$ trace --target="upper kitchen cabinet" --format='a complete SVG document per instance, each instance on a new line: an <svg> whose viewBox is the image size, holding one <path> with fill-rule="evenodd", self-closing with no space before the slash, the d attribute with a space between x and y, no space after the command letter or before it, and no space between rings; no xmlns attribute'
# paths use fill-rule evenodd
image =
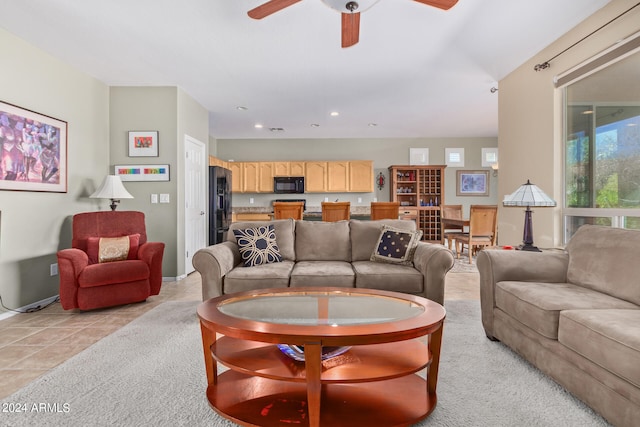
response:
<svg viewBox="0 0 640 427"><path fill-rule="evenodd" d="M327 192L349 192L349 162L344 161L340 162L332 161L327 163Z"/></svg>
<svg viewBox="0 0 640 427"><path fill-rule="evenodd" d="M259 178L260 174L259 167L260 167L259 162L242 162L242 179L243 181L242 186L243 192L250 193L255 193L259 192Z"/></svg>
<svg viewBox="0 0 640 427"><path fill-rule="evenodd" d="M373 161L349 161L349 192L374 192L374 180Z"/></svg>
<svg viewBox="0 0 640 427"><path fill-rule="evenodd" d="M275 163L271 162L259 162L259 179L258 186L259 192L274 192L274 183L273 179L275 175Z"/></svg>
<svg viewBox="0 0 640 427"><path fill-rule="evenodd" d="M305 162L300 161L294 162L283 161L279 162L273 162L274 168L274 176L286 176L305 177Z"/></svg>
<svg viewBox="0 0 640 427"><path fill-rule="evenodd" d="M305 192L327 192L327 162L306 162L305 167Z"/></svg>
<svg viewBox="0 0 640 427"><path fill-rule="evenodd" d="M232 192L243 192L243 183L242 176L243 172L242 169L243 163L239 162L228 162L228 168L232 173Z"/></svg>

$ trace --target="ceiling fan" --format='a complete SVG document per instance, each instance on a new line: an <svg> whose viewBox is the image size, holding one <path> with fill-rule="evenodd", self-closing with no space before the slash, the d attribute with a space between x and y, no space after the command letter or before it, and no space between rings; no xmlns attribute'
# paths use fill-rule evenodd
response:
<svg viewBox="0 0 640 427"><path fill-rule="evenodd" d="M352 46L359 42L360 13L369 8L380 0L362 0L356 1L334 0L321 0L327 5L342 14L342 47L344 48ZM271 0L249 11L248 14L252 19L261 19L303 0ZM447 10L454 6L459 0L414 0L416 2L442 9Z"/></svg>

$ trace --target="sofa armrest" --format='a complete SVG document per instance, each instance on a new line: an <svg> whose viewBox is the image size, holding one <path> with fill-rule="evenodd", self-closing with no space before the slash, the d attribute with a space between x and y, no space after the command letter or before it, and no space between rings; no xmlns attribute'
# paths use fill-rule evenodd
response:
<svg viewBox="0 0 640 427"><path fill-rule="evenodd" d="M159 295L162 282L162 262L165 244L161 242L146 242L138 248L138 259L142 260L149 266L150 272L150 276L149 280L150 284L150 295Z"/></svg>
<svg viewBox="0 0 640 427"><path fill-rule="evenodd" d="M202 295L203 301L223 294L223 282L224 276L236 266L241 260L237 246L230 242L223 242L199 250L193 255L192 263L195 269L201 274L202 286Z"/></svg>
<svg viewBox="0 0 640 427"><path fill-rule="evenodd" d="M539 252L495 250L487 249L479 252L477 259L477 265L480 276L480 294L483 326L488 337L493 339L493 312L495 305L495 287L498 282L505 281L564 283L566 279L569 257L567 253L562 251L549 251Z"/></svg>
<svg viewBox="0 0 640 427"><path fill-rule="evenodd" d="M77 290L79 286L77 278L88 264L88 256L83 250L72 248L57 251L57 256L59 271L59 281L60 285L59 293L61 305L65 310L77 308Z"/></svg>
<svg viewBox="0 0 640 427"><path fill-rule="evenodd" d="M454 266L454 258L452 252L443 245L419 242L413 260L415 268L421 272L423 276L423 297L444 305L444 290L446 273Z"/></svg>

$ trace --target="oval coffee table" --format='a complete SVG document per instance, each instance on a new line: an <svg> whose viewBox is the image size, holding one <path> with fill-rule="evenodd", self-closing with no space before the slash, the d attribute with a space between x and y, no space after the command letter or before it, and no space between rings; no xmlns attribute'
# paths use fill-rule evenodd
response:
<svg viewBox="0 0 640 427"><path fill-rule="evenodd" d="M208 384L207 397L213 410L242 426L409 426L428 416L436 405L436 388L442 332L445 310L441 305L421 297L386 291L345 288L279 288L229 294L208 300L198 306ZM278 344L296 346L303 351L303 361L294 360L279 349ZM347 351L337 356L323 360L323 346L326 352L330 348L349 347ZM218 362L228 368L219 374ZM426 369L426 379L418 374Z"/></svg>

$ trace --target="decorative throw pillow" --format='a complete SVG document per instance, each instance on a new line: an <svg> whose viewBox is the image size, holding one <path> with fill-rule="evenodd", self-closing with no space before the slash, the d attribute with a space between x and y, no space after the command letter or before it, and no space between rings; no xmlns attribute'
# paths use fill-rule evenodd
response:
<svg viewBox="0 0 640 427"><path fill-rule="evenodd" d="M379 262L392 263L402 265L411 265L416 248L423 234L421 230L416 230L412 231L395 228L387 225L383 225L375 249L369 260Z"/></svg>
<svg viewBox="0 0 640 427"><path fill-rule="evenodd" d="M134 234L132 235L112 238L100 237L89 237L87 240L87 253L90 264L123 260L130 259L128 260L136 259L139 245L140 234Z"/></svg>
<svg viewBox="0 0 640 427"><path fill-rule="evenodd" d="M238 243L241 256L245 267L255 266L269 263L282 262L282 257L277 246L274 228L271 224L269 225L246 229L234 229L233 231Z"/></svg>

